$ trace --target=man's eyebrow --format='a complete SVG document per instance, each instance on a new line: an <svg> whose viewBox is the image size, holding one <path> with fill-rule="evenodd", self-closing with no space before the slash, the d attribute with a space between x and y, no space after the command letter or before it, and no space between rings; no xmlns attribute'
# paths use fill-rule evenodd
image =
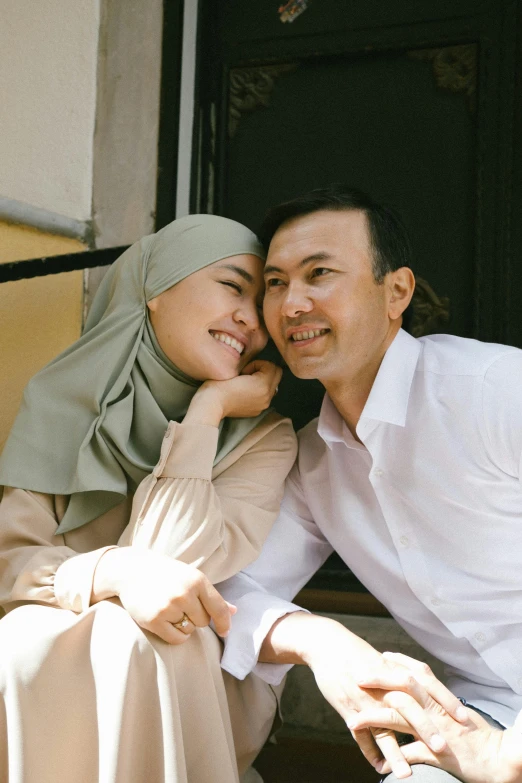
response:
<svg viewBox="0 0 522 783"><path fill-rule="evenodd" d="M322 251L310 255L306 257L299 262L298 268L302 268L306 266L311 263L319 261L323 261L332 259L332 255L326 252ZM267 265L264 269L264 275L272 273L283 273L284 270L274 265Z"/></svg>
<svg viewBox="0 0 522 783"><path fill-rule="evenodd" d="M241 267L231 264L225 264L219 267L224 268L237 273L247 282L250 284L254 284L254 278L251 274Z"/></svg>

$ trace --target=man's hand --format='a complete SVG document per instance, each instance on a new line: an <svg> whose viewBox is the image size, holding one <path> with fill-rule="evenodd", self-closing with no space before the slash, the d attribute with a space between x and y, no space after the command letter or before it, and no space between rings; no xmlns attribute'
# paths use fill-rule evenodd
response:
<svg viewBox="0 0 522 783"><path fill-rule="evenodd" d="M417 732L407 728L404 718L391 706L365 709L358 714L352 723L357 731L378 725L385 729L413 733L419 740L401 748L405 758L411 764L425 763L445 770L466 783L522 783L522 732L515 728L502 731L491 726L474 710L464 708L466 712L466 720L457 722L434 699L428 699L424 705L426 713L446 740L446 747L438 754L433 753ZM385 653L386 658L403 665L430 691L441 685L431 672L422 663L403 655ZM390 687L394 679L384 675L371 678L373 686ZM384 773L392 772L392 767L388 762L379 769Z"/></svg>
<svg viewBox="0 0 522 783"><path fill-rule="evenodd" d="M422 706L430 696L409 672L404 676L405 668L390 662L364 641L333 620L298 612L281 618L272 628L262 646L260 660L268 662L293 663L305 663L313 670L319 688L327 700L344 719L367 760L380 771L383 760L387 760L390 767L398 778L407 778L411 771L393 732L377 723L373 732L368 724L357 728L354 723L360 710L379 709L387 706L387 700L392 699L407 731L418 736L437 754L446 747L445 740ZM438 697L452 714L456 715L463 705L442 685L437 692ZM367 689L360 684L369 679L387 681L394 680L396 693L388 693L386 687Z"/></svg>
<svg viewBox="0 0 522 783"><path fill-rule="evenodd" d="M237 609L223 599L204 574L195 568L165 555L146 550L137 550L131 547L120 547L106 551L101 558L95 571L92 603L111 596L117 596L126 610L139 626L155 634L168 643L175 645L185 643L196 627L205 627L213 620L216 631L221 637L229 633L231 616ZM186 614L189 622L181 628L176 626Z"/></svg>

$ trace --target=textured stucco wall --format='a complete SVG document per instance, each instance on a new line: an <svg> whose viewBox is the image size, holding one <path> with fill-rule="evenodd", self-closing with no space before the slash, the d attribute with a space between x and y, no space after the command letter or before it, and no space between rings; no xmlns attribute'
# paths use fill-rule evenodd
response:
<svg viewBox="0 0 522 783"><path fill-rule="evenodd" d="M79 271L32 279L3 283L0 288L0 451L3 446L19 405L23 389L32 375L79 337L81 330L83 273ZM0 222L0 263L80 251L86 248L78 240L44 234L33 229Z"/></svg>
<svg viewBox="0 0 522 783"><path fill-rule="evenodd" d="M0 42L0 72L2 76L2 97L0 107L1 142L0 147L0 195L73 218L84 220L91 218L93 156L100 8L100 0L83 0L79 3L60 0L3 0L1 5Z"/></svg>

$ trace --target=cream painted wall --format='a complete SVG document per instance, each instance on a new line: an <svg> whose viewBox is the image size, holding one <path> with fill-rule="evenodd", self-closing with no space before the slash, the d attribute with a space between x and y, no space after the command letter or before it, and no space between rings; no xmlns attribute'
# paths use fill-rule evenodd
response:
<svg viewBox="0 0 522 783"><path fill-rule="evenodd" d="M100 0L82 0L78 2L62 0L2 0L0 31L0 71L3 83L0 116L2 142L0 146L0 195L76 219L85 220L91 218L93 157L100 8Z"/></svg>
<svg viewBox="0 0 522 783"><path fill-rule="evenodd" d="M78 338L81 333L83 273L79 271L0 284L0 371L1 375L0 394L0 451L3 446L19 405L23 389L30 378L56 355ZM79 241L42 233L30 228L0 222L0 263L80 251L86 248Z"/></svg>

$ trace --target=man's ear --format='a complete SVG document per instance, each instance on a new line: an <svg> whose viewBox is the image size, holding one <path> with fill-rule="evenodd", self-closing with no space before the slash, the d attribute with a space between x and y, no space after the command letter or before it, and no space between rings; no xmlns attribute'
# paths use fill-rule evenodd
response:
<svg viewBox="0 0 522 783"><path fill-rule="evenodd" d="M388 274L386 282L389 289L388 314L391 320L395 320L401 316L409 304L413 295L415 287L415 278L411 269L407 267L402 267Z"/></svg>

